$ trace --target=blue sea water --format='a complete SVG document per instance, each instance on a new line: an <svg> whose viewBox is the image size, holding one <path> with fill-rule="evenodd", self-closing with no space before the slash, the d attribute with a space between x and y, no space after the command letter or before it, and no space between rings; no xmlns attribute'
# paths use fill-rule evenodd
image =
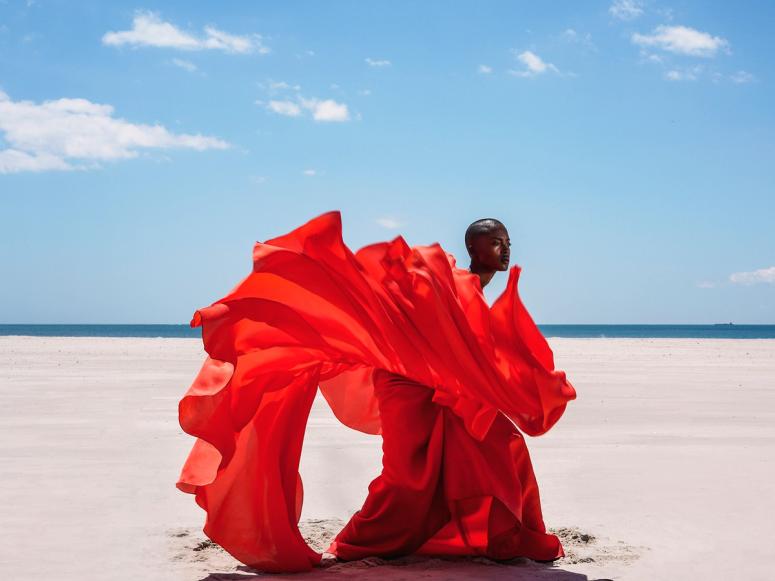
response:
<svg viewBox="0 0 775 581"><path fill-rule="evenodd" d="M159 337L170 338L201 337L201 328L192 328L188 325L153 324L6 324L0 324L0 336L14 335L19 336L68 337L135 337L154 338Z"/></svg>
<svg viewBox="0 0 775 581"><path fill-rule="evenodd" d="M667 324L655 325L640 325L636 324L624 325L538 325L545 337L560 337L583 338L597 337L616 338L712 338L735 339L770 339L775 338L775 325L742 325L735 324L699 325L671 325Z"/></svg>
<svg viewBox="0 0 775 581"><path fill-rule="evenodd" d="M547 324L538 326L546 337L591 338L597 337L616 338L699 338L750 339L775 339L775 325L732 325L728 324L712 325L596 325L592 324L568 325ZM201 328L192 328L187 325L133 325L129 324L99 325L84 324L80 325L56 324L42 325L20 324L0 324L0 336L20 335L25 336L69 337L140 337L197 338L201 337Z"/></svg>

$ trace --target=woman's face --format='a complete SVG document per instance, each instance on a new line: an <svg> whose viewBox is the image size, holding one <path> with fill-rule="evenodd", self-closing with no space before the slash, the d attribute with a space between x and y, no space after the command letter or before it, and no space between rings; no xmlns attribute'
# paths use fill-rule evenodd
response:
<svg viewBox="0 0 775 581"><path fill-rule="evenodd" d="M508 269L510 257L510 240L506 228L498 226L486 234L481 234L473 239L473 255L478 263L483 266L494 271L504 271Z"/></svg>

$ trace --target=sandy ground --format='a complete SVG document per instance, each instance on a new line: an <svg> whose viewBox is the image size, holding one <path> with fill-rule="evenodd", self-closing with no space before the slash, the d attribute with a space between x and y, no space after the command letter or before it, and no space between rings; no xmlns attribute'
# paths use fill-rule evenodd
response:
<svg viewBox="0 0 775 581"><path fill-rule="evenodd" d="M562 536L569 556L551 566L522 561L500 565L483 559L372 559L318 569L307 575L265 577L305 579L540 579L578 581L589 579L775 579L775 549L771 537L775 511L775 340L609 339L550 339L559 367L566 370L580 395L550 434L528 440L542 495L546 524ZM198 339L121 339L0 337L0 579L62 580L246 580L258 575L207 541L201 532L203 513L190 497L173 486L192 441L177 425L176 405L200 366L203 355ZM301 528L310 543L320 549L364 499L368 482L380 471L380 439L347 430L335 422L322 401L315 401L302 460L306 496Z"/></svg>

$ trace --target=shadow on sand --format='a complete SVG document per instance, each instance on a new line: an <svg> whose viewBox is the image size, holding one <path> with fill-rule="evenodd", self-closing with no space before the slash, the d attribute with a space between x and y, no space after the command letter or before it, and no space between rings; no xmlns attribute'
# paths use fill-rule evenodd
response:
<svg viewBox="0 0 775 581"><path fill-rule="evenodd" d="M538 563L525 559L518 559L504 563L482 558L449 558L404 557L393 559L370 558L358 561L337 563L327 566L318 567L307 573L295 574L274 574L257 571L245 566L239 566L237 572L212 573L199 581L237 581L255 579L332 579L346 579L396 581L421 577L431 580L488 580L531 581L535 580L554 581L591 581L587 575L571 572L549 564ZM606 579L597 579L593 581L611 581Z"/></svg>

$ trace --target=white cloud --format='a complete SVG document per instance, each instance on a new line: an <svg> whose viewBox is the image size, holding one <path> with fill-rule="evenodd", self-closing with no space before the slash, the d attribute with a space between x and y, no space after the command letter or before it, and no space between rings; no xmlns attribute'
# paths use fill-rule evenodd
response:
<svg viewBox="0 0 775 581"><path fill-rule="evenodd" d="M262 54L268 53L269 49L261 44L260 36L256 35L248 36L233 35L219 30L211 26L206 26L204 30L206 35L203 48L222 50L227 52L244 53L248 53L256 51Z"/></svg>
<svg viewBox="0 0 775 581"><path fill-rule="evenodd" d="M518 60L525 66L525 70L510 70L509 73L515 76L524 77L530 77L546 73L548 71L559 72L556 66L550 63L545 62L536 54L531 51L525 51L516 55Z"/></svg>
<svg viewBox="0 0 775 581"><path fill-rule="evenodd" d="M189 61L182 59L176 58L171 59L172 64L189 72L195 72L198 70L196 65Z"/></svg>
<svg viewBox="0 0 775 581"><path fill-rule="evenodd" d="M664 79L671 81L695 81L703 77L708 78L715 83L719 83L728 80L736 84L744 84L756 82L756 77L752 74L746 71L741 70L731 75L727 76L717 71L707 70L701 64L693 67L679 68L674 68L664 73Z"/></svg>
<svg viewBox="0 0 775 581"><path fill-rule="evenodd" d="M548 69L555 69L554 65L545 63L539 56L529 51L525 51L518 56L518 59L527 66L528 70L535 73L543 73Z"/></svg>
<svg viewBox="0 0 775 581"><path fill-rule="evenodd" d="M231 53L249 53L256 52L262 54L268 53L269 49L263 45L260 35L253 35L245 36L229 34L212 26L205 26L203 36L196 36L180 29L171 23L161 20L158 14L148 11L137 11L133 19L133 27L129 30L105 33L102 38L103 45L118 46L127 45L135 47L148 46L186 50L219 50Z"/></svg>
<svg viewBox="0 0 775 581"><path fill-rule="evenodd" d="M349 111L347 105L343 103L339 103L331 99L322 100L314 99L307 99L301 98L302 106L309 110L312 114L314 120L325 122L341 122L350 120Z"/></svg>
<svg viewBox="0 0 775 581"><path fill-rule="evenodd" d="M632 42L641 46L654 47L677 54L702 57L714 57L719 50L729 51L729 42L723 38L716 36L685 26L667 26L661 25L654 29L651 35L643 35L635 32L631 38Z"/></svg>
<svg viewBox="0 0 775 581"><path fill-rule="evenodd" d="M372 93L373 92L369 89L363 89L358 91L358 95L363 96L370 96Z"/></svg>
<svg viewBox="0 0 775 581"><path fill-rule="evenodd" d="M0 150L0 174L9 173L15 173L29 171L36 172L52 170L64 170L75 169L62 158L46 153L27 153L22 151L11 149Z"/></svg>
<svg viewBox="0 0 775 581"><path fill-rule="evenodd" d="M702 289L715 288L717 284L711 281L701 281L697 283L697 287Z"/></svg>
<svg viewBox="0 0 775 581"><path fill-rule="evenodd" d="M481 64L480 66L479 64L477 71L481 74L490 74L494 71L492 67L487 65Z"/></svg>
<svg viewBox="0 0 775 581"><path fill-rule="evenodd" d="M739 84L744 84L754 82L756 79L754 75L744 70L740 70L729 77L734 83Z"/></svg>
<svg viewBox="0 0 775 581"><path fill-rule="evenodd" d="M636 19L641 16L644 12L642 4L639 0L615 0L609 7L609 13L614 17L620 20L629 21Z"/></svg>
<svg viewBox="0 0 775 581"><path fill-rule="evenodd" d="M391 61L384 59L378 59L366 58L365 61L370 67L386 67L391 66Z"/></svg>
<svg viewBox="0 0 775 581"><path fill-rule="evenodd" d="M258 82L257 85L266 92L271 95L276 95L280 93L284 93L289 91L293 91L297 92L301 90L301 86L298 84L292 84L285 81L278 81L270 78L263 82Z"/></svg>
<svg viewBox="0 0 775 581"><path fill-rule="evenodd" d="M679 69L674 69L670 70L665 73L665 79L672 81L693 81L697 80L703 69L699 66L681 70Z"/></svg>
<svg viewBox="0 0 775 581"><path fill-rule="evenodd" d="M735 284L752 285L761 283L770 284L775 284L775 266L770 267L748 272L740 272L734 273L729 276L729 281Z"/></svg>
<svg viewBox="0 0 775 581"><path fill-rule="evenodd" d="M302 173L304 174L303 175L311 177L316 175L317 174L316 170L312 169L305 169Z"/></svg>
<svg viewBox="0 0 775 581"><path fill-rule="evenodd" d="M298 95L295 100L272 100L265 106L271 111L277 114L292 117L300 117L305 111L309 113L315 121L324 122L342 122L350 120L350 113L347 105L336 101L332 99L327 99L323 100L315 98L308 98ZM256 105L264 105L263 101L257 100Z"/></svg>
<svg viewBox="0 0 775 581"><path fill-rule="evenodd" d="M391 218L387 217L379 217L376 221L379 225L385 228L391 229L395 229L403 225L399 222Z"/></svg>
<svg viewBox="0 0 775 581"><path fill-rule="evenodd" d="M285 116L296 117L300 116L302 112L301 107L296 103L288 100L284 101L273 100L268 103L267 107L273 112Z"/></svg>
<svg viewBox="0 0 775 581"><path fill-rule="evenodd" d="M122 119L113 117L114 107L81 99L64 98L39 104L29 101L14 101L0 90L0 133L8 147L0 151L0 173L96 168L99 162L137 157L143 150L180 148L199 150L230 148L228 143L215 137L187 134L174 134L161 125L134 124Z"/></svg>

